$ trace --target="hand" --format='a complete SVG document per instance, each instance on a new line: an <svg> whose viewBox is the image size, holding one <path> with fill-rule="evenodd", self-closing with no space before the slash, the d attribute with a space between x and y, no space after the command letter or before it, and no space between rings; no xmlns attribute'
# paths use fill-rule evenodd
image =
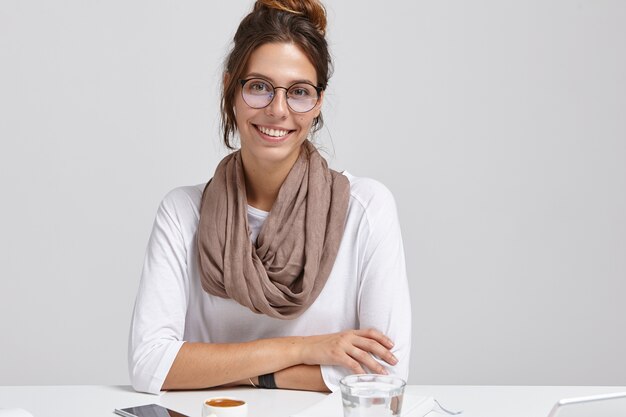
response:
<svg viewBox="0 0 626 417"><path fill-rule="evenodd" d="M397 360L390 350L393 346L393 342L379 331L372 329L361 329L359 330L350 330L337 333L297 338L300 345L300 358L303 364L312 365L336 365L345 367L355 374L366 373L364 367L375 373L382 374L387 374L385 368L372 357L377 357L391 365L397 364Z"/></svg>

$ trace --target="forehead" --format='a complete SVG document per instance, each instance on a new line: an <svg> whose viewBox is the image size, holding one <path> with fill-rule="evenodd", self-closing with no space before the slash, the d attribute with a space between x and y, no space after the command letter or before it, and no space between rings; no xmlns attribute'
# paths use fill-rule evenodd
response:
<svg viewBox="0 0 626 417"><path fill-rule="evenodd" d="M246 75L252 73L263 75L273 82L280 84L288 84L295 81L307 80L316 85L317 83L317 76L315 68L304 52L297 45L290 43L268 43L260 46L252 52L248 61L246 68Z"/></svg>

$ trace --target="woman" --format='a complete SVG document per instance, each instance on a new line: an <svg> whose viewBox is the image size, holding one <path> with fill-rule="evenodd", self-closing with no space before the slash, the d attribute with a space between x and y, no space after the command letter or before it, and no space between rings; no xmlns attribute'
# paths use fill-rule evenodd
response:
<svg viewBox="0 0 626 417"><path fill-rule="evenodd" d="M129 346L130 376L136 390L149 392L233 385L325 391L337 389L339 379L348 374L370 372L407 377L410 347L410 307L401 236L394 201L387 188L374 181L332 171L307 138L322 126L321 108L332 65L325 37L326 16L323 6L315 0L259 0L240 24L225 68L222 101L224 141L233 150L231 139L237 132L241 148L222 160L209 184L175 189L166 196L159 207L148 248L133 317Z"/></svg>

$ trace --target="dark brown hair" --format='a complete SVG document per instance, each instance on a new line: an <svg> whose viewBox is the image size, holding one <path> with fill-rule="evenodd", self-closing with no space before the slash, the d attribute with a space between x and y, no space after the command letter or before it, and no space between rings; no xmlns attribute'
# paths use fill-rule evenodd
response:
<svg viewBox="0 0 626 417"><path fill-rule="evenodd" d="M223 77L223 83L221 105L221 123L224 143L230 149L235 149L230 140L237 129L234 110L235 95L239 88L239 82L245 70L250 56L255 49L267 43L293 43L301 49L315 67L319 86L325 89L332 72L332 62L325 37L326 25L326 13L322 4L316 0L257 0L252 11L242 20L234 37L234 44L226 60L224 71L229 77ZM324 125L321 113L313 122L313 132L317 131Z"/></svg>

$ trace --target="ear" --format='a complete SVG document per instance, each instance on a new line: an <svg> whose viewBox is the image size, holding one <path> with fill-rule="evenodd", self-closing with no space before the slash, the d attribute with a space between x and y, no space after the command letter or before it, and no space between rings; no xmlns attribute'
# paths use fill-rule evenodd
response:
<svg viewBox="0 0 626 417"><path fill-rule="evenodd" d="M325 90L323 90L320 94L319 100L315 111L315 117L319 117L324 99L325 95Z"/></svg>

